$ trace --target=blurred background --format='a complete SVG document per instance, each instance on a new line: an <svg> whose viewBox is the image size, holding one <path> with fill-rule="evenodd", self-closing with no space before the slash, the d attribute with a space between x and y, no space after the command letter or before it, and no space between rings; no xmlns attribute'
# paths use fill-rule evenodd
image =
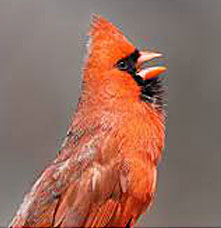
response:
<svg viewBox="0 0 221 228"><path fill-rule="evenodd" d="M153 209L140 219L138 226L143 227L147 226L154 227L221 226L221 196L220 164L221 160L220 120L221 110L221 65L220 61L221 45L221 1L207 0L184 1L166 0L113 0L109 1L99 0L66 0L60 1L0 0L0 7L0 184L0 226L6 226L14 215L24 196L28 191L39 173L54 159L64 137L73 111L78 99L86 40L85 35L88 31L90 18L92 13L101 14L123 29L124 33L140 48L147 47L165 53L168 58L169 71L168 75L169 81L168 128L167 147L160 168L160 174L157 197Z"/></svg>

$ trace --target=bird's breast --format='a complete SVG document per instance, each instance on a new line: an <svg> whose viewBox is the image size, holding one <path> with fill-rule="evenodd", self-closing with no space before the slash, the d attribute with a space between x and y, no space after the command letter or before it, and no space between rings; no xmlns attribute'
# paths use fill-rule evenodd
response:
<svg viewBox="0 0 221 228"><path fill-rule="evenodd" d="M124 119L119 126L119 136L122 140L122 151L123 159L122 172L121 177L122 189L126 190L137 199L145 204L149 205L155 192L156 186L157 174L157 170L156 166L161 156L164 144L164 126L161 118L157 114L146 109L141 109L136 112L131 111L131 112L124 116Z"/></svg>

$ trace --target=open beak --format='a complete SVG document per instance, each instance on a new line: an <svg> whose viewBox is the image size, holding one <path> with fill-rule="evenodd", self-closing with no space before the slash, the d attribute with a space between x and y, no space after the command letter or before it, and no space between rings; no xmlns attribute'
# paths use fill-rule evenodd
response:
<svg viewBox="0 0 221 228"><path fill-rule="evenodd" d="M167 70L167 68L163 66L158 66L148 67L142 68L142 65L146 62L147 62L156 58L162 57L162 55L161 53L149 52L140 52L140 56L137 61L137 67L138 71L137 73L140 77L144 79L144 80L156 77Z"/></svg>

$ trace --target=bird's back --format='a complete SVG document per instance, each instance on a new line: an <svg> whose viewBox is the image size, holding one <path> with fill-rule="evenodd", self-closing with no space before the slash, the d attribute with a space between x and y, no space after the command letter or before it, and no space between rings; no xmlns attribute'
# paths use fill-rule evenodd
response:
<svg viewBox="0 0 221 228"><path fill-rule="evenodd" d="M156 177L156 162L159 158L160 151L164 143L153 139L159 137L162 132L161 125L157 126L160 119L143 104L138 103L131 109L127 111L125 105L114 114L107 111L100 115L90 116L82 118L80 114L76 115L73 127L71 127L62 149L56 160L46 169L37 181L30 192L26 197L11 225L12 227L27 226L47 227L51 226L70 227L92 227L117 226L122 227L128 224L133 225L139 216L151 202L155 191ZM136 106L140 110L134 110Z"/></svg>

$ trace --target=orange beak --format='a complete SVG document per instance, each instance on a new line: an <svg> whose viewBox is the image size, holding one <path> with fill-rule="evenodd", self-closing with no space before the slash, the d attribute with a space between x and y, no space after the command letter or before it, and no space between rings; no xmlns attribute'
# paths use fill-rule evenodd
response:
<svg viewBox="0 0 221 228"><path fill-rule="evenodd" d="M143 69L141 68L144 63L154 59L157 58L162 57L162 55L161 53L149 52L140 52L140 56L137 61L137 66L138 70L137 74L144 80L146 80L152 78L153 78L159 75L167 70L167 68L163 66L159 66L147 67Z"/></svg>

